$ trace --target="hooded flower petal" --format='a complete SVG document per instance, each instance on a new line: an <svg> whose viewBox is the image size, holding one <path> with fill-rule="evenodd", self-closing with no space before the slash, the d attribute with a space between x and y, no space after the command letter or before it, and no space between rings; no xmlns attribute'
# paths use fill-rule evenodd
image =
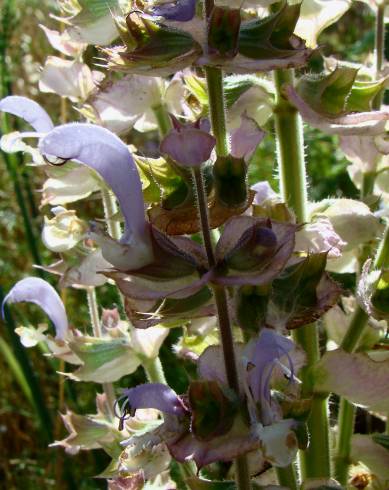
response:
<svg viewBox="0 0 389 490"><path fill-rule="evenodd" d="M5 303L31 302L41 307L53 323L56 330L56 338L63 340L66 336L68 329L68 321L64 306L62 301L55 289L47 282L39 278L34 277L30 277L21 280L11 289L4 299L2 306L3 312Z"/></svg>
<svg viewBox="0 0 389 490"><path fill-rule="evenodd" d="M17 96L10 96L3 98L0 102L0 111L6 112L22 118L32 126L37 132L42 133L52 130L54 126L49 115L47 113L41 106L34 101L25 97Z"/></svg>
<svg viewBox="0 0 389 490"><path fill-rule="evenodd" d="M136 263L135 254L139 253L142 257L143 263L147 263L151 257L151 249L149 255L149 236L148 225L145 219L144 204L141 181L135 164L125 144L115 135L104 128L88 124L80 124L75 123L59 126L40 141L40 149L44 154L57 156L63 159L73 159L77 160L98 172L115 193L125 220L125 230L120 242L130 246L129 252L133 251L134 255L133 259Z"/></svg>
<svg viewBox="0 0 389 490"><path fill-rule="evenodd" d="M186 410L181 400L173 390L164 384L154 383L141 385L128 389L123 392L129 409L133 410L145 408L153 408L161 411L165 413L177 416L185 416Z"/></svg>
<svg viewBox="0 0 389 490"><path fill-rule="evenodd" d="M254 400L260 404L262 422L266 425L272 423L274 418L271 408L271 400L270 383L273 371L280 359L286 357L288 364L288 369L293 379L294 368L290 353L294 347L294 343L289 339L276 333L275 331L266 328L260 331L258 340L248 345L246 355L251 367L248 373L248 384Z"/></svg>

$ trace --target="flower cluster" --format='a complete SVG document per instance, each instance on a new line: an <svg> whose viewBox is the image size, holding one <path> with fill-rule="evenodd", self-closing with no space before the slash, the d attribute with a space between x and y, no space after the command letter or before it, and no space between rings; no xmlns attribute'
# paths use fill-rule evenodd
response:
<svg viewBox="0 0 389 490"><path fill-rule="evenodd" d="M47 332L48 327L19 327L17 332L26 348L45 341L50 353L77 368L65 375L72 380L100 383L105 391L96 398L97 414L83 416L68 410L62 419L70 435L55 443L72 453L102 447L113 459L104 474L110 489L175 488L170 471L172 457L180 464L190 488L214 488L206 475L226 486L235 477L239 489L257 475L291 473L298 449L310 468L309 449L325 443L312 438L316 416L326 417L325 395L332 392L373 412L389 413L388 362L381 337L388 317L388 281L385 241L372 268L370 259L363 268L354 298L338 284L344 273L360 274L361 251L369 256L385 225L387 198L385 187L387 149L386 132L389 111L376 102L388 84L386 75L327 60L325 71L317 75L304 74L295 82L287 70L307 66L322 30L334 22L349 8L352 0L304 0L302 4L264 0L239 2L182 0L148 1L85 0L62 5L66 29L59 32L42 27L49 41L62 57L50 56L41 72L40 90L57 94L76 108L81 121L56 125L42 106L20 95L0 99L0 111L19 117L33 129L3 135L0 145L5 152L25 151L46 177L42 191L42 206L51 206L52 218L44 217L41 240L59 259L44 269L60 276L59 286L86 290L93 327L86 334L69 322L61 297L47 281L34 277L22 279L9 291L2 305L29 301L41 307L55 327L55 337ZM294 160L301 137L301 121L326 134L339 136L341 150L351 163L348 170L355 184L363 188L366 174L377 176L363 202L339 197L305 203L305 188L296 188L296 167L287 168L287 160ZM196 365L184 391L178 393L166 384L158 354L171 328L182 330L174 351L182 362ZM249 172L262 141L271 137L274 119L282 190L277 194L266 181L249 185ZM303 470L304 488L341 488L331 480L328 455L320 474ZM115 288L124 308L99 311L94 289L104 285ZM389 444L385 438L356 435L349 458L371 465L361 448L361 437L367 437L373 454ZM150 382L122 390L115 402L113 383L134 372L142 365ZM101 195L105 214L88 223L79 202ZM352 353L348 328L356 318L371 319L360 340L360 351ZM91 69L83 57L89 44L98 46L100 64ZM319 326L324 323L330 347L322 356L318 350ZM285 134L293 127L299 128L294 142ZM384 469L378 476L383 482L388 476ZM326 480L309 481L312 474Z"/></svg>

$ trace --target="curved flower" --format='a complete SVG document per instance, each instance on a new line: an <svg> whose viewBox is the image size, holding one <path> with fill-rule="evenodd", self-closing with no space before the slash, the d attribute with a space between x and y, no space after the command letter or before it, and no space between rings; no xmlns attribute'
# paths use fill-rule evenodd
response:
<svg viewBox="0 0 389 490"><path fill-rule="evenodd" d="M56 339L61 340L65 339L68 329L68 322L66 312L62 301L55 289L48 283L42 279L34 277L28 277L16 283L3 300L2 307L3 317L4 315L4 307L6 303L30 302L36 304L41 307L53 323L56 330Z"/></svg>
<svg viewBox="0 0 389 490"><path fill-rule="evenodd" d="M6 112L16 116L20 117L30 124L38 133L42 133L50 131L54 126L50 117L48 114L39 104L32 100L25 97L17 96L9 96L0 100L0 111Z"/></svg>
<svg viewBox="0 0 389 490"><path fill-rule="evenodd" d="M148 224L145 218L144 204L141 181L136 166L126 145L115 135L106 129L95 125L71 123L57 127L42 139L39 146L40 150L43 154L59 157L64 160L73 159L82 163L96 171L112 189L118 200L125 222L125 229L118 245L120 249L112 251L114 241L108 237L100 236L99 230L94 226L93 236L102 248L104 257L115 266L125 270L147 264L152 258Z"/></svg>

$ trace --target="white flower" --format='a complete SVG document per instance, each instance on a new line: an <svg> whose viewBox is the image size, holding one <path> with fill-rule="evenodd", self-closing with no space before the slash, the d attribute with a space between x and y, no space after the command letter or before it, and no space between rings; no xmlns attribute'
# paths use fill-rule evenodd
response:
<svg viewBox="0 0 389 490"><path fill-rule="evenodd" d="M44 66L39 83L39 88L41 92L48 93L55 93L61 96L66 97L73 101L81 100L85 100L88 96L96 87L97 83L101 82L104 77L103 72L91 71L87 65L78 61L68 60L53 56L49 56Z"/></svg>
<svg viewBox="0 0 389 490"><path fill-rule="evenodd" d="M42 241L47 248L55 252L64 252L74 247L84 236L87 229L86 223L78 218L74 210L68 210L59 206L52 209L54 216L51 220L45 217L44 226L42 232Z"/></svg>

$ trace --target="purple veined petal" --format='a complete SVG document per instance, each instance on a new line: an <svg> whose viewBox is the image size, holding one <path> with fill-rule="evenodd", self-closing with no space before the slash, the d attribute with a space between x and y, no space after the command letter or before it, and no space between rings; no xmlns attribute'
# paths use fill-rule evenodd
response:
<svg viewBox="0 0 389 490"><path fill-rule="evenodd" d="M56 330L56 338L62 340L65 338L68 330L68 322L66 312L62 301L55 289L48 283L42 279L35 277L28 277L16 283L14 287L9 292L4 299L2 305L2 314L4 317L4 307L6 303L30 302L36 304L41 307L53 323Z"/></svg>
<svg viewBox="0 0 389 490"><path fill-rule="evenodd" d="M241 123L240 127L234 130L231 135L231 154L236 158L244 158L248 160L258 145L263 139L266 133L258 126L255 120L244 114L241 119Z"/></svg>
<svg viewBox="0 0 389 490"><path fill-rule="evenodd" d="M57 127L42 139L39 146L41 153L58 157L62 159L72 159L77 160L96 171L105 181L109 185L116 196L125 219L125 228L124 233L120 241L126 243L135 238L148 240L148 225L145 218L144 203L141 182L137 168L127 147L118 137L106 129L92 124L80 123L71 123Z"/></svg>
<svg viewBox="0 0 389 490"><path fill-rule="evenodd" d="M289 352L293 349L294 344L290 339L278 334L273 330L266 328L260 332L258 340L249 344L248 348L247 357L254 367L248 372L249 383L254 399L257 401L263 400L270 401L270 381L273 369L276 365L276 361L285 356L287 357L292 377L293 377L294 367Z"/></svg>
<svg viewBox="0 0 389 490"><path fill-rule="evenodd" d="M44 133L51 131L54 127L52 120L48 114L39 104L32 100L21 96L9 96L0 100L0 111L6 112L16 116L20 117L30 124L37 132Z"/></svg>
<svg viewBox="0 0 389 490"><path fill-rule="evenodd" d="M196 8L196 0L177 0L173 2L154 7L152 10L152 14L157 16L161 16L168 20L178 21L182 22L186 22L192 20L195 14Z"/></svg>
<svg viewBox="0 0 389 490"><path fill-rule="evenodd" d="M177 394L169 387L160 383L150 383L137 386L123 391L123 399L125 396L128 409L132 410L148 408L153 408L172 415L182 416L186 413L186 409Z"/></svg>

